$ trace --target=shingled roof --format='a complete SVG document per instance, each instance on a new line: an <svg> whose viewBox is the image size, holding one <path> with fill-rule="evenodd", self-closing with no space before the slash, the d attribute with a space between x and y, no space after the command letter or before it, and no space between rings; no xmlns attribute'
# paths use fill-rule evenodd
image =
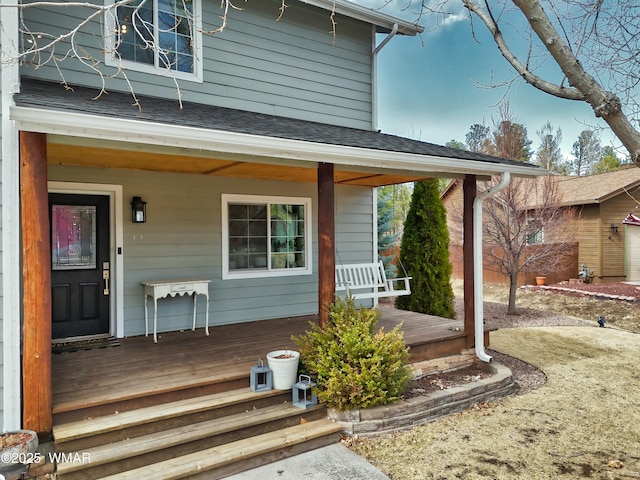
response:
<svg viewBox="0 0 640 480"><path fill-rule="evenodd" d="M374 131L346 127L195 103L183 102L182 110L175 100L145 96L138 96L140 108L134 106L131 94L113 91L96 98L98 91L94 88L75 86L66 89L58 83L22 78L21 91L14 96L16 106L75 112L107 117L153 122L172 125L188 126L226 132L231 132L323 144L355 147L365 149L423 155L452 159L461 159L493 164L499 169L509 166L530 169L532 175L539 174L539 167L510 160L446 147L430 143Z"/></svg>
<svg viewBox="0 0 640 480"><path fill-rule="evenodd" d="M558 186L561 193L564 205L584 205L601 203L626 191L634 195L635 198L639 198L640 192L640 168L632 165L619 170L600 174L586 176L558 177Z"/></svg>

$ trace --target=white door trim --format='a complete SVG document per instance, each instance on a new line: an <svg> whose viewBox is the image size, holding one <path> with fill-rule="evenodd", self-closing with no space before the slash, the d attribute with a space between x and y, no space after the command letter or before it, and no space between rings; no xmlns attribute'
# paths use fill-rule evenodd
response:
<svg viewBox="0 0 640 480"><path fill-rule="evenodd" d="M110 334L120 338L124 337L124 297L123 274L123 206L122 185L48 181L48 189L49 193L59 193L104 195L110 197L110 233L111 237L110 248L111 275L110 320Z"/></svg>

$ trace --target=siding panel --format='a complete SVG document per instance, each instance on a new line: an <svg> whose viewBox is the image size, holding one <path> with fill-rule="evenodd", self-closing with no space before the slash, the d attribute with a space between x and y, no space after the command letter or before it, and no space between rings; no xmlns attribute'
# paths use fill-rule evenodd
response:
<svg viewBox="0 0 640 480"><path fill-rule="evenodd" d="M372 59L371 50L371 30L370 25L340 16L335 38L330 32L329 12L298 2L289 5L282 20L276 22L280 2L269 0L243 6L243 11L231 11L228 27L221 33L203 36L203 82L178 81L183 100L367 129L372 127L371 84ZM60 8L25 9L25 21L35 31L45 31L57 36L67 31L83 17L79 12L87 13L90 9ZM137 94L177 99L177 87L171 78L127 70L127 74ZM76 60L66 60L60 63L66 82L98 87L102 84L99 76ZM102 61L102 27L97 21L82 29L77 38L89 55ZM36 69L27 64L22 67L22 74L55 81L60 81L60 75L53 64ZM214 29L220 13L217 2L203 1L204 31ZM129 86L121 75L107 79L107 89L129 91ZM70 46L60 45L57 53L62 56ZM116 73L115 68L105 67L104 72L110 76Z"/></svg>
<svg viewBox="0 0 640 480"><path fill-rule="evenodd" d="M244 322L277 317L317 313L317 189L315 184L283 182L265 182L195 175L70 167L49 165L49 180L123 184L124 221L123 230L125 335L144 334L144 313L141 281L156 279L198 277L210 279L210 325ZM278 278L221 280L221 208L220 197L221 193L234 193L310 197L312 201L313 229L313 274ZM373 206L371 188L336 186L337 223L336 251L343 262L371 261L373 248L372 235ZM158 314L158 330L162 331L191 328L191 298L162 299ZM139 194L147 203L148 222L144 224L132 224L127 214L130 198ZM199 299L198 308L202 312L203 299ZM198 326L203 321L199 314Z"/></svg>

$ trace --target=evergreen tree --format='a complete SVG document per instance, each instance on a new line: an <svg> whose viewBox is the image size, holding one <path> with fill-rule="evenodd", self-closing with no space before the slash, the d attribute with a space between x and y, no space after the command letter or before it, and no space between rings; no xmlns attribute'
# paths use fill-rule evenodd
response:
<svg viewBox="0 0 640 480"><path fill-rule="evenodd" d="M392 278L396 277L396 267L393 263L399 238L399 234L394 232L394 213L392 201L392 191L388 190L384 190L378 194L377 206L378 214L377 220L378 250L380 260L384 263L385 271L388 278Z"/></svg>
<svg viewBox="0 0 640 480"><path fill-rule="evenodd" d="M572 173L579 176L590 174L595 163L602 158L602 148L597 134L591 130L585 130L580 133L577 141L573 145L573 150L572 152L574 157Z"/></svg>
<svg viewBox="0 0 640 480"><path fill-rule="evenodd" d="M536 132L540 140L540 144L536 153L536 163L543 168L551 172L551 173L564 175L568 173L569 166L564 162L560 146L562 139L562 133L559 127L555 132L549 120L540 130Z"/></svg>
<svg viewBox="0 0 640 480"><path fill-rule="evenodd" d="M450 318L454 318L453 293L450 281L452 267L449 258L449 236L446 223L446 212L439 195L439 182L435 179L415 183L410 207L405 224L401 247L400 259L412 280L412 295L397 297L396 306L402 309Z"/></svg>
<svg viewBox="0 0 640 480"><path fill-rule="evenodd" d="M603 155L601 159L593 165L592 171L594 175L595 174L603 173L611 171L615 171L619 169L622 162L617 156L615 150L610 146L605 146L602 153Z"/></svg>
<svg viewBox="0 0 640 480"><path fill-rule="evenodd" d="M449 141L444 145L447 147L460 150L466 150L466 146L465 144L454 139L453 139Z"/></svg>
<svg viewBox="0 0 640 480"><path fill-rule="evenodd" d="M490 136L490 127L480 124L472 124L469 131L466 135L466 146L469 151L480 153L489 153L491 150L490 145L491 141Z"/></svg>

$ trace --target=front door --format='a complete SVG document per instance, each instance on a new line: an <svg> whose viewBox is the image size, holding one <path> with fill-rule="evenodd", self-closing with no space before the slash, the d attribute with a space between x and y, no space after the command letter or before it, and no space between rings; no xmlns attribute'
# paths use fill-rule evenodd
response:
<svg viewBox="0 0 640 480"><path fill-rule="evenodd" d="M109 197L101 195L51 194L49 196L49 209L51 230L52 286L52 339L109 333L109 278L110 272L109 217Z"/></svg>

